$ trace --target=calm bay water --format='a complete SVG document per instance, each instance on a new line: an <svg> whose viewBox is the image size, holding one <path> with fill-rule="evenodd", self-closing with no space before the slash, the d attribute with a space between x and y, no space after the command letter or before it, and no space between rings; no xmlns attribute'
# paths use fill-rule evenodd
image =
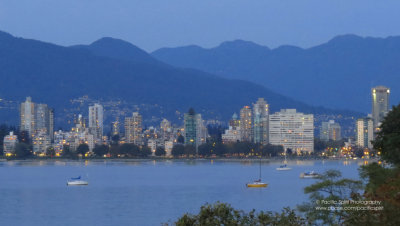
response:
<svg viewBox="0 0 400 226"><path fill-rule="evenodd" d="M201 205L218 201L230 203L236 208L248 211L252 209L274 211L278 211L287 206L293 207L307 200L307 196L303 192L303 188L315 182L315 180L298 178L301 172L313 170L317 172L321 172L331 169L336 169L341 171L344 177L358 179L358 167L364 162L356 161L289 161L292 171L276 171L275 168L279 166L280 162L262 162L262 179L270 185L266 188L245 188L246 183L258 178L259 168L259 161L192 160L184 161L155 161L151 160L133 161L18 161L0 162L0 225L159 225L164 222L173 221L186 212L197 213ZM81 187L66 187L66 179L80 175L88 180L90 185Z"/></svg>

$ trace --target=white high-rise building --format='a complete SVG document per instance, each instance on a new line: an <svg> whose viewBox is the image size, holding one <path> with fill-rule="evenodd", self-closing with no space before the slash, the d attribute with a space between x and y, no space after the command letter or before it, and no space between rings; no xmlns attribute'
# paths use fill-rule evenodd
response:
<svg viewBox="0 0 400 226"><path fill-rule="evenodd" d="M378 86L371 89L372 103L372 120L373 118L374 129L377 129L386 115L389 111L389 101L390 89L386 87L382 86Z"/></svg>
<svg viewBox="0 0 400 226"><path fill-rule="evenodd" d="M32 101L32 99L31 97L27 97L25 102L21 103L20 110L20 130L23 131L27 131L30 136L34 133L35 129L35 105Z"/></svg>
<svg viewBox="0 0 400 226"><path fill-rule="evenodd" d="M142 117L138 112L134 112L131 117L126 117L125 120L125 139L127 143L133 143L137 145L141 145L143 144L142 133Z"/></svg>
<svg viewBox="0 0 400 226"><path fill-rule="evenodd" d="M294 152L313 152L314 148L314 128L313 115L296 112L296 109L282 109L281 111L270 115L269 118L269 140L271 144L276 145L283 145L285 150L290 149Z"/></svg>
<svg viewBox="0 0 400 226"><path fill-rule="evenodd" d="M357 146L367 148L372 148L373 146L371 142L373 140L374 136L374 128L373 119L370 117L366 117L368 118L361 118L357 120L357 133L356 142Z"/></svg>
<svg viewBox="0 0 400 226"><path fill-rule="evenodd" d="M248 106L244 106L240 111L240 133L241 141L253 142L253 132L252 113L251 108Z"/></svg>
<svg viewBox="0 0 400 226"><path fill-rule="evenodd" d="M103 110L103 106L99 104L96 104L92 106L89 106L89 129L90 133L94 136L94 138L97 142L99 141L101 142L103 134L103 116L104 112Z"/></svg>

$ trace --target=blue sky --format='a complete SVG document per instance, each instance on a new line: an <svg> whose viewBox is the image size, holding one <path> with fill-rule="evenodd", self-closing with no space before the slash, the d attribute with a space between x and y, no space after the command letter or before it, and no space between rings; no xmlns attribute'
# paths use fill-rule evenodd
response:
<svg viewBox="0 0 400 226"><path fill-rule="evenodd" d="M373 0L0 0L0 29L16 36L37 39L62 45L87 44L105 36L124 39L148 51L152 51L161 47L170 47L194 44L206 47L214 47L224 41L238 39L253 41L273 48L285 44L309 47L325 42L337 35L352 33L363 36L384 37L395 35L400 35L400 0L387 0L383 1Z"/></svg>

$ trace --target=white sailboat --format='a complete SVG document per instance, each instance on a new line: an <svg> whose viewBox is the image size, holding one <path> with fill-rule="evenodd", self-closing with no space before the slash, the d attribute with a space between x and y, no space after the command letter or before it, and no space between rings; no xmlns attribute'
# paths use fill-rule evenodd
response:
<svg viewBox="0 0 400 226"><path fill-rule="evenodd" d="M70 180L67 180L67 186L75 186L84 185L88 185L88 181L83 180L82 181L81 176L75 178L71 178Z"/></svg>
<svg viewBox="0 0 400 226"><path fill-rule="evenodd" d="M293 169L287 166L287 162L286 155L287 157L286 148L285 150L285 154L284 152L285 157L284 164L279 166L279 167L275 169L278 171L285 171Z"/></svg>

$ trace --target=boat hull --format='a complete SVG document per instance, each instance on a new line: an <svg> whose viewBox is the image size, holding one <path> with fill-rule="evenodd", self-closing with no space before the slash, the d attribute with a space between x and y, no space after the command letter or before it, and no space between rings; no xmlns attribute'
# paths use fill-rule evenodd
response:
<svg viewBox="0 0 400 226"><path fill-rule="evenodd" d="M285 167L283 168L276 168L277 171L284 171L291 170L291 168Z"/></svg>
<svg viewBox="0 0 400 226"><path fill-rule="evenodd" d="M88 185L88 182L86 181L67 181L67 186L83 186Z"/></svg>
<svg viewBox="0 0 400 226"><path fill-rule="evenodd" d="M250 183L245 185L248 187L251 188L258 188L267 187L268 184L264 183Z"/></svg>
<svg viewBox="0 0 400 226"><path fill-rule="evenodd" d="M301 175L300 173L300 178L309 179L313 179L318 178L321 176L317 174L315 175L309 175L302 173Z"/></svg>

